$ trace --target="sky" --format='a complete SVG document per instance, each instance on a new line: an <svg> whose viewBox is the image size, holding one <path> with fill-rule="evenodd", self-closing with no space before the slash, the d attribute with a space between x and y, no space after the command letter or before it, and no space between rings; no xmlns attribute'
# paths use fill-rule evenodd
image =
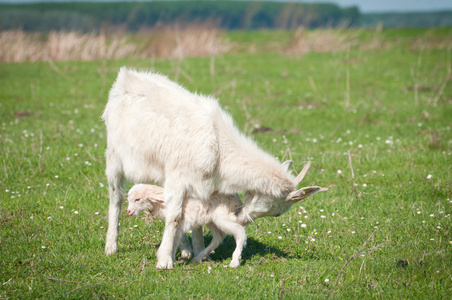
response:
<svg viewBox="0 0 452 300"><path fill-rule="evenodd" d="M335 3L342 7L351 6L358 6L361 12L365 13L384 12L406 12L429 11L448 10L452 10L452 0L303 0L296 2L326 2ZM49 0L45 1L41 0L0 0L0 2L7 3L27 3L50 2L69 2L75 0ZM93 2L99 2L99 0L93 0ZM100 0L104 2L109 0ZM83 0L87 2L91 0ZM125 2L129 0L121 0ZM278 0L283 1L285 0Z"/></svg>

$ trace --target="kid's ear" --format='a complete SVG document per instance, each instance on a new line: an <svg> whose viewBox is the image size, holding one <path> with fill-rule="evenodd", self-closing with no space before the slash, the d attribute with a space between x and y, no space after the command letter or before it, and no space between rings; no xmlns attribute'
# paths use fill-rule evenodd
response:
<svg viewBox="0 0 452 300"><path fill-rule="evenodd" d="M291 201L296 202L306 198L313 195L322 190L322 188L317 186L312 186L310 187L305 187L301 189L292 192L286 197L286 201Z"/></svg>
<svg viewBox="0 0 452 300"><path fill-rule="evenodd" d="M164 203L164 198L163 193L158 193L151 191L147 191L146 193L146 197L149 201L157 203Z"/></svg>

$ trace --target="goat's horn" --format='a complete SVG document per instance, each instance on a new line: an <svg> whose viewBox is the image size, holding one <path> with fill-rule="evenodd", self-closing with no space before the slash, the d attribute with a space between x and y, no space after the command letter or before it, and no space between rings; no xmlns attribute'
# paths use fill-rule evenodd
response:
<svg viewBox="0 0 452 300"><path fill-rule="evenodd" d="M304 167L302 170L295 179L295 181L296 185L297 185L302 181L306 174L310 166L311 162L308 162Z"/></svg>

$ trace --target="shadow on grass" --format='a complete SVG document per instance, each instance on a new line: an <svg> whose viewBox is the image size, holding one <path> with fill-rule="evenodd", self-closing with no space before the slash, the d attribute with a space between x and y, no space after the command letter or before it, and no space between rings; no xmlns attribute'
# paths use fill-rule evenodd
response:
<svg viewBox="0 0 452 300"><path fill-rule="evenodd" d="M251 259L256 256L265 257L269 257L288 258L289 254L279 249L265 244L251 237L247 237L247 241L246 245L243 250L241 259L242 265L246 264L246 261ZM216 262L230 259L235 249L236 245L235 241L233 237L228 235L219 246L210 256L211 260ZM206 246L211 240L211 235L204 236Z"/></svg>

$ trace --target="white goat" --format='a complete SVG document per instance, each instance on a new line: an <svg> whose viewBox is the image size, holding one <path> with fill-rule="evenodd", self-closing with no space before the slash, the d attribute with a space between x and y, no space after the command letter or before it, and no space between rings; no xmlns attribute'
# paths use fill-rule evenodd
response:
<svg viewBox="0 0 452 300"><path fill-rule="evenodd" d="M267 210L275 203L284 203L305 198L305 190L296 188L300 180L291 176L287 171L287 167L280 164L276 159L259 148L252 140L247 138L236 129L230 116L221 109L216 99L191 93L162 75L128 70L122 67L109 95L109 99L103 114L107 130L106 171L110 192L109 223L105 248L107 256L117 251L118 226L123 193L123 184L124 178L136 183L157 182L165 186L164 196L166 208L164 233L160 247L157 252L157 268L172 268L174 257L174 246L179 244L178 224L182 216L184 198L189 197L208 202L213 193L232 194L242 191L248 191L248 201L256 208L252 211Z"/></svg>
<svg viewBox="0 0 452 300"><path fill-rule="evenodd" d="M236 244L236 248L233 254L230 267L239 267L242 250L246 242L246 234L244 226L240 224L237 214L242 206L242 202L238 196L213 193L209 202L188 198L184 201L182 217L178 226L179 235L185 233L192 228L206 225L209 229L212 235L212 242L191 261L198 264L214 250L215 250L225 237L225 233L229 233L235 238ZM164 200L164 189L158 186L146 184L139 184L134 186L129 190L128 197L128 209L127 211L130 216L136 216L145 210L159 218L165 219L166 208Z"/></svg>

